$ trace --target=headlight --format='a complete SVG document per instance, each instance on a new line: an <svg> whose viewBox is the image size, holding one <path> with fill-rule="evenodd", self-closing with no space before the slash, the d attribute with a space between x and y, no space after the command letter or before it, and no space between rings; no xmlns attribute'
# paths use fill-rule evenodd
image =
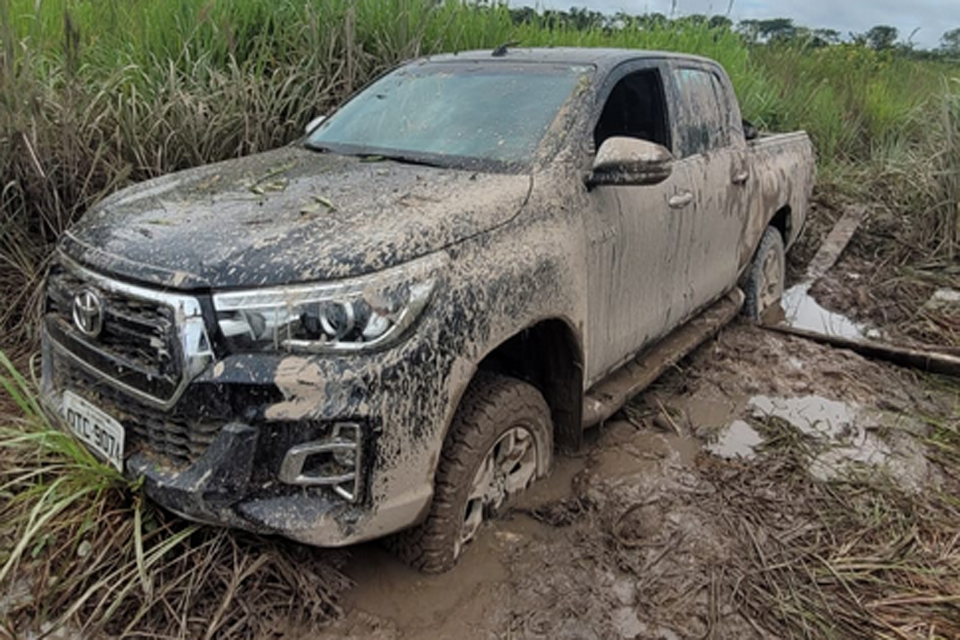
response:
<svg viewBox="0 0 960 640"><path fill-rule="evenodd" d="M435 285L437 273L446 261L445 254L438 253L416 260L394 269L338 283L287 286L267 289L218 293L213 298L220 330L232 351L277 350L319 353L354 351L383 347L399 338L413 323L429 301Z"/></svg>

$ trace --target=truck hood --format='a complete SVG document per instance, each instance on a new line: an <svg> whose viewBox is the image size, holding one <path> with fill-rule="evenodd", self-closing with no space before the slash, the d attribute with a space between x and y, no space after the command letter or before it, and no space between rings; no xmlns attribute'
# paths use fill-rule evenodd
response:
<svg viewBox="0 0 960 640"><path fill-rule="evenodd" d="M516 215L526 201L531 185L531 176L483 173L390 162L365 162L359 159L291 147L172 174L121 190L91 210L62 237L61 250L75 260L112 275L169 288L187 289L265 286L298 282L332 280L376 271L414 259L504 223Z"/></svg>

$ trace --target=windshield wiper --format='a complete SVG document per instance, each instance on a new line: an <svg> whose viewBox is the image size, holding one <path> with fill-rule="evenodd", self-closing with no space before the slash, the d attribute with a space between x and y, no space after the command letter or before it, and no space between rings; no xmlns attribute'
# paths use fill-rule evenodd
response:
<svg viewBox="0 0 960 640"><path fill-rule="evenodd" d="M412 156L403 154L387 153L357 153L356 156L360 158L361 162L380 162L388 160L400 163L436 167L444 167L444 165L435 161L427 160L421 157Z"/></svg>
<svg viewBox="0 0 960 640"><path fill-rule="evenodd" d="M330 153L347 156L353 156L359 158L361 162L376 162L391 161L400 163L444 168L446 165L436 161L426 159L422 157L398 153L385 153L361 151L352 151L345 149L339 149L322 145L304 142L304 146L308 149L322 153Z"/></svg>

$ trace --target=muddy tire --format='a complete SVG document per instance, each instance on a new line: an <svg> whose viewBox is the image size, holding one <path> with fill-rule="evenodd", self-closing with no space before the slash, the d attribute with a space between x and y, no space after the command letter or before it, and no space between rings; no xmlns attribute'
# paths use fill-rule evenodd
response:
<svg viewBox="0 0 960 640"><path fill-rule="evenodd" d="M549 408L540 392L533 386L517 379L480 371L471 383L456 413L439 462L434 495L430 510L424 522L389 539L388 547L406 563L425 573L442 573L454 567L465 545L473 539L483 521L494 515L538 478L547 474L552 462L553 431Z"/></svg>
<svg viewBox="0 0 960 640"><path fill-rule="evenodd" d="M786 262L784 242L779 230L768 226L763 235L755 256L748 270L742 287L745 294L744 313L750 320L759 321L767 310L780 302L784 291Z"/></svg>

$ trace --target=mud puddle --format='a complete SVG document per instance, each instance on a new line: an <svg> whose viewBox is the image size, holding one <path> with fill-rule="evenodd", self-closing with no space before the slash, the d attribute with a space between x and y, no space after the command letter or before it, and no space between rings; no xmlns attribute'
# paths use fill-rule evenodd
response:
<svg viewBox="0 0 960 640"><path fill-rule="evenodd" d="M764 443L764 438L752 425L743 420L736 420L721 431L716 440L708 444L706 449L717 456L729 459L738 458L753 459L757 454L757 448Z"/></svg>
<svg viewBox="0 0 960 640"><path fill-rule="evenodd" d="M926 486L939 485L939 480L929 467L922 447L914 436L920 435L924 429L921 424L900 414L881 411L816 395L789 398L753 397L747 403L747 419L734 420L707 443L705 450L720 457L755 459L765 446L776 447L779 439L802 438L809 455L809 471L814 478L825 481L835 479L860 471L868 473L882 472L909 490L919 491Z"/></svg>
<svg viewBox="0 0 960 640"><path fill-rule="evenodd" d="M830 311L821 306L810 293L811 284L807 283L794 286L784 292L781 302L782 308L775 309L765 321L772 324L783 323L790 327L836 337L855 339L880 337L876 330L855 322L841 314Z"/></svg>
<svg viewBox="0 0 960 640"><path fill-rule="evenodd" d="M604 528L597 507L615 487L632 494L641 485L659 493L671 491L664 477L665 467L678 470L693 464L702 447L694 437L648 431L624 421L612 421L588 434L588 443L582 455L557 457L552 475L531 488L502 519L485 524L481 535L471 544L454 571L438 576L425 576L406 567L376 543L357 548L345 573L357 583L342 602L348 615L321 635L311 634L305 637L398 639L403 638L600 638L679 637L641 620L634 609L637 601L636 582L612 566L594 561L598 543L593 536ZM618 527L618 535L630 538L656 536L656 527L627 523ZM643 513L645 517L661 509L651 502Z"/></svg>
<svg viewBox="0 0 960 640"><path fill-rule="evenodd" d="M902 416L929 409L929 395L907 374L847 352L745 326L733 326L699 350L685 367L667 375L612 421L588 433L585 448L574 457L558 456L553 475L533 488L503 519L486 524L452 573L427 577L408 569L375 544L356 548L346 572L357 584L344 598L345 617L320 635L315 632L291 637L404 639L409 638L738 638L770 637L746 609L735 582L727 578L749 549L750 539L731 530L726 515L730 491L716 480L727 466L760 465L788 439L805 444L811 476L824 479L847 473L888 474L901 484L918 490L937 482L914 438L924 427Z"/></svg>
<svg viewBox="0 0 960 640"><path fill-rule="evenodd" d="M544 548L555 535L555 528L527 514L545 505L561 503L572 495L574 482L586 468L586 457L558 457L550 476L532 487L514 507L501 519L485 524L482 532L464 554L456 570L437 576L427 576L411 569L397 560L377 542L356 548L345 572L357 585L346 595L343 605L347 613L346 617L321 635L307 634L302 638L366 638L385 639L414 638L499 638L501 630L513 627L513 612L522 603L516 588L512 558L525 548Z"/></svg>

